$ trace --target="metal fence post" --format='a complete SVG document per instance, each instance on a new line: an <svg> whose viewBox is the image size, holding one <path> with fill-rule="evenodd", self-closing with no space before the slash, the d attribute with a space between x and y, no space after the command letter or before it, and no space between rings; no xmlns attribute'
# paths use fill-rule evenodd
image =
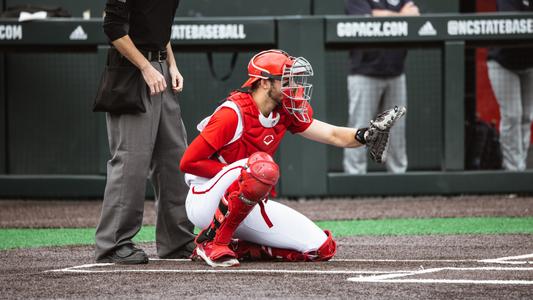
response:
<svg viewBox="0 0 533 300"><path fill-rule="evenodd" d="M464 53L465 45L464 41L452 41L450 42L445 42L443 54L444 74L444 98L443 124L444 132L444 155L442 168L447 171L459 171L464 170L465 145L464 140L465 136L464 89L464 65L465 57Z"/></svg>
<svg viewBox="0 0 533 300"><path fill-rule="evenodd" d="M325 195L327 191L327 146L309 141L299 137L293 137L288 134L281 145L280 151L281 185L280 193L284 196L308 196ZM324 19L317 17L289 17L278 19L278 47L295 56L303 56L312 64L314 72L313 81L313 91L311 104L314 111L314 118L326 120L326 116L325 65Z"/></svg>

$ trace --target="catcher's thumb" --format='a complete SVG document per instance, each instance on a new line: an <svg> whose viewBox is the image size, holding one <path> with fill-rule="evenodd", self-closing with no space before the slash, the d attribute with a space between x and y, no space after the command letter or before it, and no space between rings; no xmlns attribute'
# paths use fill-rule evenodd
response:
<svg viewBox="0 0 533 300"><path fill-rule="evenodd" d="M365 131L364 136L364 138L366 142L367 143L372 142L375 138L375 132L373 128L369 128ZM372 123L371 121L371 125L372 127Z"/></svg>

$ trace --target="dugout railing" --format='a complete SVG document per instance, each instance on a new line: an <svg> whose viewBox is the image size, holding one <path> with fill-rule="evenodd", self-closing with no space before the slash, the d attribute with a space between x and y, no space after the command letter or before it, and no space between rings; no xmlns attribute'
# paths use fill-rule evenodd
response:
<svg viewBox="0 0 533 300"><path fill-rule="evenodd" d="M396 18L363 18L340 16L236 18L178 18L174 24L172 42L177 53L187 51L193 53L220 52L236 74L243 73L246 56L259 49L277 47L307 58L315 69L313 103L316 118L329 121L333 103L327 96L329 87L326 71L328 66L327 53L332 50L349 48L358 45L365 47L380 45L395 47L430 47L440 49L442 69L442 94L427 101L437 101L439 110L434 117L434 124L420 124L420 127L437 125L436 134L441 141L438 153L440 165L432 170L410 171L402 175L393 175L382 172L375 172L364 175L350 175L330 171L330 148L295 137L288 137L282 144L277 158L280 163L282 175L279 189L280 195L290 197L340 195L397 195L482 193L520 193L533 191L533 172L464 171L464 51L467 46L477 44L490 44L529 43L533 34L533 14L490 15L426 15L422 17ZM101 20L68 19L39 21L24 23L7 20L0 20L0 153L0 197L102 197L105 181L105 161L108 155L103 114L93 114L90 110L90 101L85 100L86 111L77 116L63 114L60 108L48 109L46 103L39 103L39 107L27 107L15 99L24 99L24 93L14 96L13 90L31 90L32 86L6 76L6 70L16 68L25 53L88 53L92 55L86 66L91 66L92 78L98 78L105 61L106 39L101 30ZM11 161L15 155L22 166L26 161L53 160L57 164L76 164L76 158L65 161L59 153L38 158L39 147L56 143L56 148L69 147L69 137L76 135L76 119L87 117L83 113L91 116L89 128L83 127L78 135L88 132L98 132L89 142L80 146L96 147L92 166L96 160L98 166L89 173L63 175L60 170L52 174L27 172L23 166L15 171ZM200 117L211 112L215 101L224 97L222 93L216 98L199 99L205 89L209 90L215 78L197 78L192 75L191 91L182 102L183 113L190 117L187 124L189 135L195 136L195 124ZM57 122L55 126L73 127L68 136L49 138L55 128L48 128L45 138L35 133L47 127L38 117L45 114L57 114L57 118L65 118L64 122ZM79 83L76 70L64 84L72 93L78 88L83 90L86 99L92 99L91 89ZM234 75L232 84L218 80L216 88L231 89L245 78L245 74ZM231 63L233 52L249 52L237 63ZM206 64L192 64L190 71L205 72ZM13 77L21 78L33 71L29 68L18 71ZM381 31L385 23L396 28L386 34ZM410 109L410 113L423 114L425 110ZM58 98L64 97L61 89L56 92ZM38 91L27 95L39 95ZM33 110L29 115L25 110Z"/></svg>

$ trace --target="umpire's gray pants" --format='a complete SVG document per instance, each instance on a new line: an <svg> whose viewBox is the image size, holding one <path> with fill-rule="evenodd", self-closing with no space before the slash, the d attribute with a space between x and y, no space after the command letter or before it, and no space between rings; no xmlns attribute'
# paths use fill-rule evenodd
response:
<svg viewBox="0 0 533 300"><path fill-rule="evenodd" d="M347 77L349 99L348 122L347 126L354 128L368 127L370 120L375 118L378 113L396 106L406 106L406 83L405 74L385 79L374 77L359 75L351 75ZM386 155L386 166L388 171L395 173L402 173L406 171L407 167L407 159L405 141L405 118L400 118L391 130L388 147ZM345 172L355 174L364 174L367 170L367 156L365 147L349 148L344 149L344 155L343 164Z"/></svg>
<svg viewBox="0 0 533 300"><path fill-rule="evenodd" d="M521 71L511 71L503 67L497 61L488 61L488 70L490 81L500 109L501 120L500 125L500 134L501 146L503 157L503 165L505 169L510 170L517 171L525 169L530 140L531 124L533 120L533 68L528 69Z"/></svg>
<svg viewBox="0 0 533 300"><path fill-rule="evenodd" d="M146 113L117 115L113 114L106 114L107 128L110 150L112 156L107 165L107 180L101 216L96 232L96 259L99 259L118 246L132 243L132 239L140 229L142 225L146 180L149 176L154 188L157 215L156 232L156 244L158 256L165 256L188 243L195 237L192 233L193 227L186 216L185 203L188 188L179 169L179 163L187 145L185 128L181 118L181 111L177 99L170 89L171 84L166 63L151 62L153 66L167 78L167 89L162 93L153 96L143 93L143 100L146 107Z"/></svg>

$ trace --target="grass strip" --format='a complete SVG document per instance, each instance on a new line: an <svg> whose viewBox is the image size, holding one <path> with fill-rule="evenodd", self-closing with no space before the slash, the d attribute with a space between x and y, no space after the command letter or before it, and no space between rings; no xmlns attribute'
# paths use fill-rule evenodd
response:
<svg viewBox="0 0 533 300"><path fill-rule="evenodd" d="M16 248L30 248L50 246L83 245L87 245L94 244L95 228L47 228L39 229L18 228L14 229L0 229L0 250ZM155 240L155 226L143 226L139 233L134 238L134 242L151 242Z"/></svg>
<svg viewBox="0 0 533 300"><path fill-rule="evenodd" d="M396 235L439 235L462 234L533 234L533 217L470 217L464 218L398 219L362 220L318 221L317 224L322 228L331 230L336 237L355 236L362 235L373 236ZM18 228L16 229L0 229L0 250L19 248L29 248L49 246L84 245L94 244L95 228L64 228L32 229ZM144 226L134 239L135 242L153 242L155 238L155 226Z"/></svg>
<svg viewBox="0 0 533 300"><path fill-rule="evenodd" d="M374 236L391 235L395 236L404 235L440 235L463 234L533 234L533 217L467 217L463 218L442 218L420 219L411 218L405 219L362 220L322 221L315 222L322 228L327 229L332 231L336 237L354 236L365 235Z"/></svg>

